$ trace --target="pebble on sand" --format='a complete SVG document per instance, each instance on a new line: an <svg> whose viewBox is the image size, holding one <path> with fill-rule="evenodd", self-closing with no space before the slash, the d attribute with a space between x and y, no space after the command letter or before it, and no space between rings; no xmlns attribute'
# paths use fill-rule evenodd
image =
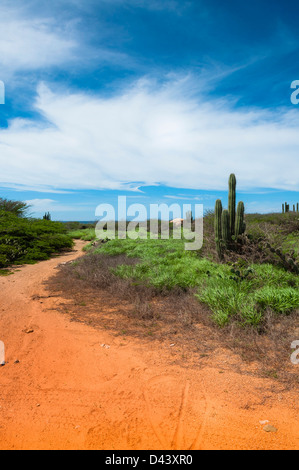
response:
<svg viewBox="0 0 299 470"><path fill-rule="evenodd" d="M270 433L274 433L278 431L274 426L267 424L269 425L264 426L263 430L266 432Z"/></svg>

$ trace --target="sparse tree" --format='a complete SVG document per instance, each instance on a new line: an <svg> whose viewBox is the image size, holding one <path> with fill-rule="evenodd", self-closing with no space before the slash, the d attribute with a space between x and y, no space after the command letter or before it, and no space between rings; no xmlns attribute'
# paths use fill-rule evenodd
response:
<svg viewBox="0 0 299 470"><path fill-rule="evenodd" d="M27 203L20 201L15 201L0 197L0 211L10 212L13 213L19 217L25 217L26 213L30 207Z"/></svg>

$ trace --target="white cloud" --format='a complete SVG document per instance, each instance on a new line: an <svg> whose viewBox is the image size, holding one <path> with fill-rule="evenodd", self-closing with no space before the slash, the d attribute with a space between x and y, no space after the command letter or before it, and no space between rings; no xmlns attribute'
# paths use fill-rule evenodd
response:
<svg viewBox="0 0 299 470"><path fill-rule="evenodd" d="M69 205L65 204L62 204L58 201L46 198L42 199L37 198L29 200L24 201L30 206L29 212L33 212L34 214L41 215L45 214L47 212L52 212L56 213L65 212L77 212L81 210L86 210L86 207L84 207L84 204L79 204L77 203Z"/></svg>
<svg viewBox="0 0 299 470"><path fill-rule="evenodd" d="M224 100L207 102L190 97L186 91L194 85L183 80L178 82L174 81L160 87L147 81L138 82L133 86L117 96L106 98L83 94L64 94L52 92L44 86L40 86L36 107L48 121L50 125L41 125L29 120L12 119L9 128L0 131L0 146L1 182L8 184L21 184L33 187L46 185L56 189L120 189L137 186L142 182L149 185L159 183L174 187L201 189L227 189L227 177L232 171L237 174L239 189L248 189L256 187L299 190L298 159L299 148L298 137L299 116L296 110L253 111L232 109L230 103Z"/></svg>
<svg viewBox="0 0 299 470"><path fill-rule="evenodd" d="M210 194L201 194L200 196L184 195L186 196L182 195L178 194L180 195L165 195L164 198L169 199L179 200L192 201L210 201L210 200L214 202L219 196L218 195Z"/></svg>
<svg viewBox="0 0 299 470"><path fill-rule="evenodd" d="M6 184L2 183L1 187L3 188L7 188L12 189L16 191L22 192L25 191L31 191L40 193L55 194L72 194L75 192L73 191L68 191L61 189L55 189L45 186L47 185L40 186L34 185L36 186L29 186L21 184L11 184L13 183Z"/></svg>
<svg viewBox="0 0 299 470"><path fill-rule="evenodd" d="M57 28L57 22L53 19L30 19L22 18L18 12L10 9L4 9L3 6L0 10L0 60L1 72L6 74L19 70L31 70L54 66L63 64L73 56L77 45L76 42L66 28L62 31Z"/></svg>
<svg viewBox="0 0 299 470"><path fill-rule="evenodd" d="M43 210L48 206L46 205L51 205L57 201L50 199L33 199L31 200L26 200L25 202L31 206L33 206L36 208Z"/></svg>
<svg viewBox="0 0 299 470"><path fill-rule="evenodd" d="M31 200L27 200L24 202L30 206L30 210L34 211L34 213L43 213L48 212L48 211L53 209L53 204L55 208L55 202L57 201L50 199L35 199Z"/></svg>
<svg viewBox="0 0 299 470"><path fill-rule="evenodd" d="M6 2L0 8L0 63L1 79L17 87L18 83L13 81L14 72L28 72L40 70L44 73L55 67L67 70L72 67L93 69L95 65L110 63L122 67L129 66L133 67L137 66L133 59L126 54L112 47L106 47L105 42L106 35L113 33L102 25L98 34L102 41L95 47L89 44L88 37L88 32L80 30L81 25L81 19L74 11L72 18L65 19L63 15L63 5L47 9L42 17L42 10L39 5L19 3L14 6ZM64 5L71 9L72 5L68 5Z"/></svg>

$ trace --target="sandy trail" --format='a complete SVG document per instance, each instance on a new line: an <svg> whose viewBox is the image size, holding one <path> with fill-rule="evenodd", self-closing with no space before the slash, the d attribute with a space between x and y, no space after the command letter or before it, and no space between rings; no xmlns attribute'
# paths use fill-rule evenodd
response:
<svg viewBox="0 0 299 470"><path fill-rule="evenodd" d="M53 275L58 264L79 257L84 242L78 241L75 252L31 266L24 266L12 276L0 279L0 339L5 343L7 364L0 369L0 449L183 449L299 449L298 398L294 392L279 392L272 381L238 374L229 370L221 371L215 359L215 366L201 369L185 368L173 364L170 348L135 339L116 337L107 332L74 322L56 311L56 307L62 300L56 297L49 297L42 282ZM259 422L267 420L279 430L275 433L266 433ZM27 329L35 331L26 334Z"/></svg>

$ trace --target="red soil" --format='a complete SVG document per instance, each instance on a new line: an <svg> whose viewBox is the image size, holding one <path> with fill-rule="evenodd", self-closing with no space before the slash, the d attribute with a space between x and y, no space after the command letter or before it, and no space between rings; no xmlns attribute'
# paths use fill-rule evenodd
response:
<svg viewBox="0 0 299 470"><path fill-rule="evenodd" d="M299 428L298 393L279 391L274 381L239 374L223 367L226 354L220 349L209 366L198 370L173 364L172 347L130 338L116 337L106 331L96 330L86 325L73 322L55 309L62 300L57 297L49 297L42 282L55 273L55 268L59 263L69 261L79 256L84 243L80 241L76 244L76 252L30 266L23 267L12 276L0 278L0 339L5 343L7 364L0 369L0 449L148 449L152 450L221 449L299 449ZM263 431L266 420L278 430L273 433Z"/></svg>

